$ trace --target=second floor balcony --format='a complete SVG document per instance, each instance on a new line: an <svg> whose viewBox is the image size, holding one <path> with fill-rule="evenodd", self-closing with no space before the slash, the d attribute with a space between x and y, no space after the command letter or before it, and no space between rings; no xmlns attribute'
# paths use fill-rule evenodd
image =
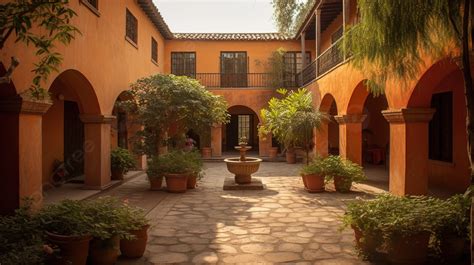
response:
<svg viewBox="0 0 474 265"><path fill-rule="evenodd" d="M224 88L238 88L242 89L247 88L278 88L283 87L290 88L294 88L300 85L300 82L296 74L285 75L282 80L275 80L274 74L268 73L197 73L188 76L196 79L204 86L211 89Z"/></svg>

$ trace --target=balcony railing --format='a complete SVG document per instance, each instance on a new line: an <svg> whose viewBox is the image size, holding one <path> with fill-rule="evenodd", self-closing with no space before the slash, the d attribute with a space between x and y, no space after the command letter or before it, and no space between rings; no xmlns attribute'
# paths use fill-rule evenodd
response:
<svg viewBox="0 0 474 265"><path fill-rule="evenodd" d="M300 80L300 86L303 86L309 83L318 77L325 74L336 66L344 61L343 53L340 47L341 38L334 43L315 60L310 64L303 69L298 75L298 80ZM317 64L317 70L315 69Z"/></svg>
<svg viewBox="0 0 474 265"><path fill-rule="evenodd" d="M198 80L203 86L210 88L264 88L271 87L271 79L269 73L238 73L234 74L214 73L196 73L194 78Z"/></svg>

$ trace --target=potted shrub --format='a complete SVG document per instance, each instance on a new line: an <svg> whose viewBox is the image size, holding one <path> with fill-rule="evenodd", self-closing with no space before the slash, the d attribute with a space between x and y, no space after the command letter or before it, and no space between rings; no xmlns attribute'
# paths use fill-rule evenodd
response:
<svg viewBox="0 0 474 265"><path fill-rule="evenodd" d="M302 168L301 173L302 179L306 190L311 193L318 192L323 192L325 189L325 172L324 159L317 157L310 163L306 165Z"/></svg>
<svg viewBox="0 0 474 265"><path fill-rule="evenodd" d="M275 160L277 158L278 154L278 147L270 147L269 152L269 159L271 160Z"/></svg>
<svg viewBox="0 0 474 265"><path fill-rule="evenodd" d="M347 159L342 158L339 156L328 156L324 161L326 173L326 180L333 180L336 191L345 193L350 191L352 183L358 183L363 181L367 179L367 178L361 166Z"/></svg>
<svg viewBox="0 0 474 265"><path fill-rule="evenodd" d="M260 137L265 137L271 133L286 149L286 158L288 163L296 163L296 154L295 150L296 146L302 146L306 152L308 158L312 142L313 130L320 127L323 116L319 111L315 110L312 104L312 97L311 92L304 88L296 91L289 92L285 89L278 89L277 91L283 98L272 98L269 102L269 108L261 110L262 124L259 128Z"/></svg>
<svg viewBox="0 0 474 265"><path fill-rule="evenodd" d="M135 167L135 161L133 155L126 149L118 147L111 152L111 165L112 179L115 180L123 180L123 176L131 169Z"/></svg>
<svg viewBox="0 0 474 265"><path fill-rule="evenodd" d="M161 190L164 173L162 170L162 167L160 167L160 162L157 156L153 156L152 158L148 160L148 167L146 171L150 185L150 189L153 190Z"/></svg>
<svg viewBox="0 0 474 265"><path fill-rule="evenodd" d="M42 228L45 232L47 241L59 247L60 252L57 258L57 263L62 264L86 264L87 258L89 251L89 243L92 238L90 231L93 224L92 218L84 213L85 209L84 204L78 201L70 200L65 200L60 203L46 206L41 210L37 216Z"/></svg>
<svg viewBox="0 0 474 265"><path fill-rule="evenodd" d="M130 235L120 240L120 250L122 255L128 258L138 258L142 257L145 251L147 242L148 236L147 232L150 226L149 222L143 209L124 204L122 207L122 210L124 214L125 222L127 224L128 232Z"/></svg>
<svg viewBox="0 0 474 265"><path fill-rule="evenodd" d="M185 192L187 189L187 182L188 176L192 174L195 165L189 155L182 151L172 151L168 153L155 158L153 162L153 166L154 170L165 177L167 186L167 192L178 193Z"/></svg>
<svg viewBox="0 0 474 265"><path fill-rule="evenodd" d="M124 213L123 206L116 198L110 197L103 197L86 202L86 207L84 214L92 218L91 225L92 223L91 232L93 238L90 243L89 250L89 255L90 263L93 264L110 265L115 264L119 255L119 249L120 239L130 236L128 225L128 219Z"/></svg>
<svg viewBox="0 0 474 265"><path fill-rule="evenodd" d="M197 182L198 179L202 178L203 174L202 172L203 164L203 163L200 156L198 152L187 152L185 153L186 159L187 160L189 161L191 166L192 166L191 170L191 174L188 175L187 182L187 188L190 189L195 189Z"/></svg>

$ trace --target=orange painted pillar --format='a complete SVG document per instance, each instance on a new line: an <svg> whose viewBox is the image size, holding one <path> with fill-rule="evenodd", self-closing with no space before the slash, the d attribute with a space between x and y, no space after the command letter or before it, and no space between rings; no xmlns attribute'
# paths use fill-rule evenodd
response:
<svg viewBox="0 0 474 265"><path fill-rule="evenodd" d="M222 125L220 124L216 124L211 127L211 142L212 156L214 157L218 157L222 156Z"/></svg>
<svg viewBox="0 0 474 265"><path fill-rule="evenodd" d="M324 157L328 156L329 147L328 132L328 122L323 122L320 129L315 129L314 132L314 138L315 148L314 146L315 155L318 156Z"/></svg>
<svg viewBox="0 0 474 265"><path fill-rule="evenodd" d="M335 116L336 121L339 123L339 146L340 156L344 158L348 159L362 166L362 123L365 119L367 115L359 114L344 114L346 115Z"/></svg>
<svg viewBox="0 0 474 265"><path fill-rule="evenodd" d="M46 113L51 106L49 103L25 101L18 97L14 97L16 98L0 100L0 119L2 127L0 131L0 177L2 181L2 185L0 185L0 214L7 214L11 213L21 205L22 199L27 197L33 199L33 207L36 209L41 207L43 198L42 193L42 115Z"/></svg>
<svg viewBox="0 0 474 265"><path fill-rule="evenodd" d="M89 189L100 190L108 188L111 184L111 166L110 161L111 141L110 137L111 123L116 117L112 116L81 114L80 118L84 124L85 137L84 148L84 165L85 181L84 188Z"/></svg>
<svg viewBox="0 0 474 265"><path fill-rule="evenodd" d="M434 113L434 109L414 108L409 109L387 110L382 112L384 116L390 124L390 170L389 189L391 193L398 195L423 195L427 193L428 189L428 170L429 142L428 138L429 122L432 118Z"/></svg>
<svg viewBox="0 0 474 265"><path fill-rule="evenodd" d="M269 155L269 151L272 146L272 137L271 132L264 137L259 137L259 156L264 157L268 157Z"/></svg>

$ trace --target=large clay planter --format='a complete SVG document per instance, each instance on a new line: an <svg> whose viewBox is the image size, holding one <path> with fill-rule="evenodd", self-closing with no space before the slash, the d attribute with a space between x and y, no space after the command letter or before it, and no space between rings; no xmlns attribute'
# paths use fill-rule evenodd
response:
<svg viewBox="0 0 474 265"><path fill-rule="evenodd" d="M212 156L212 149L209 147L203 147L201 150L201 154L202 158L206 159L210 159Z"/></svg>
<svg viewBox="0 0 474 265"><path fill-rule="evenodd" d="M123 180L124 178L123 170L121 169L112 168L111 171L111 179L114 180Z"/></svg>
<svg viewBox="0 0 474 265"><path fill-rule="evenodd" d="M188 174L187 181L187 189L195 189L197 184L197 175L195 174L190 174L189 176Z"/></svg>
<svg viewBox="0 0 474 265"><path fill-rule="evenodd" d="M53 244L58 246L60 250L60 258L57 259L55 264L65 265L67 264L82 265L86 264L89 251L89 243L93 236L65 236L59 235L52 233L46 232L47 237L47 241Z"/></svg>
<svg viewBox="0 0 474 265"><path fill-rule="evenodd" d="M167 191L173 193L182 193L186 192L187 188L187 180L189 173L184 173L182 174L165 174L166 181L167 187Z"/></svg>
<svg viewBox="0 0 474 265"><path fill-rule="evenodd" d="M344 177L338 176L334 176L334 182L335 190L339 192L344 193L350 192L352 184L347 182Z"/></svg>
<svg viewBox="0 0 474 265"><path fill-rule="evenodd" d="M326 189L325 188L324 176L314 174L312 175L302 175L302 178L305 185L306 190L311 193L315 193L322 192Z"/></svg>
<svg viewBox="0 0 474 265"><path fill-rule="evenodd" d="M115 237L110 239L104 240L94 238L90 243L89 254L90 263L96 265L111 265L115 264L118 258L119 254L119 249L120 241L119 237Z"/></svg>
<svg viewBox="0 0 474 265"><path fill-rule="evenodd" d="M456 236L450 235L446 235L448 236L444 236L441 240L440 245L441 254L444 260L450 262L454 262L460 259L462 256L464 252L466 241L466 239Z"/></svg>
<svg viewBox="0 0 474 265"><path fill-rule="evenodd" d="M151 190L161 190L163 179L163 177L149 177L150 187Z"/></svg>
<svg viewBox="0 0 474 265"><path fill-rule="evenodd" d="M134 231L130 231L131 235L135 236L134 239L129 240L125 239L120 240L120 250L122 255L128 258L138 258L142 257L145 251L148 237L147 232L149 225L145 225L142 229Z"/></svg>
<svg viewBox="0 0 474 265"><path fill-rule="evenodd" d="M262 160L258 158L248 158L244 161L240 161L240 158L229 158L224 160L226 163L228 171L234 174L234 179L237 184L247 184L251 183L251 174L252 174L258 171L260 164Z"/></svg>
<svg viewBox="0 0 474 265"><path fill-rule="evenodd" d="M388 243L388 259L391 264L416 265L425 263L427 258L428 246L430 235L427 231L409 236L402 236L391 238Z"/></svg>
<svg viewBox="0 0 474 265"><path fill-rule="evenodd" d="M355 240L357 248L362 251L365 255L370 257L375 255L377 251L376 250L378 246L377 239L373 236L368 235L363 233L358 227L351 225L353 226L351 226L354 231Z"/></svg>
<svg viewBox="0 0 474 265"><path fill-rule="evenodd" d="M287 151L286 154L286 160L288 164L295 164L296 162L296 153L293 151Z"/></svg>
<svg viewBox="0 0 474 265"><path fill-rule="evenodd" d="M269 150L269 159L272 160L276 160L278 153L278 147L271 147Z"/></svg>

